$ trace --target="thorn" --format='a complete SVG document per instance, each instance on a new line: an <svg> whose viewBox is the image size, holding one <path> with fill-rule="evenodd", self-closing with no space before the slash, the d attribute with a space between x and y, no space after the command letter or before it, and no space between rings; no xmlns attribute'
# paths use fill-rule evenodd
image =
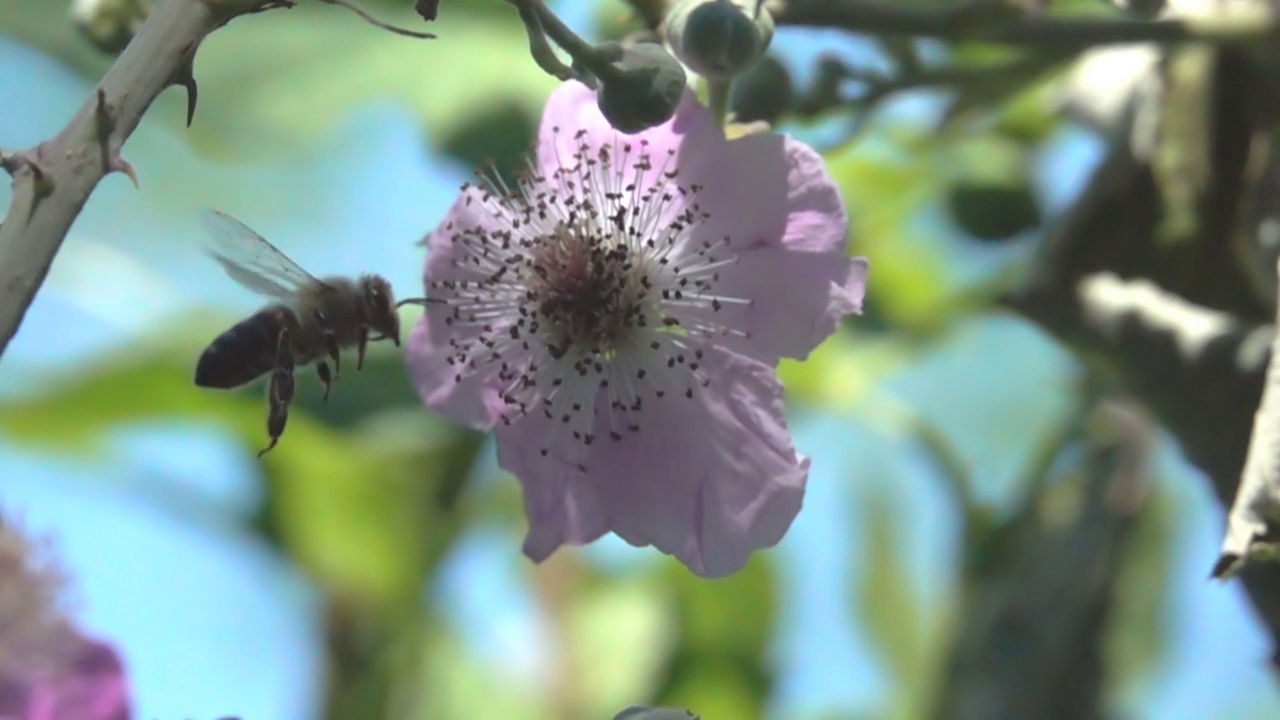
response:
<svg viewBox="0 0 1280 720"><path fill-rule="evenodd" d="M95 110L96 117L99 124L98 128L100 135L104 140L114 127L115 121L110 115L110 108L107 103L103 87L98 87L96 91L97 104Z"/></svg>
<svg viewBox="0 0 1280 720"><path fill-rule="evenodd" d="M96 91L97 104L95 110L98 126L98 133L104 159L104 164L107 172L121 172L131 179L136 188L140 187L136 172L131 164L121 157L118 150L112 150L111 134L115 127L116 119L111 116L111 108L106 99L104 89L100 87Z"/></svg>
<svg viewBox="0 0 1280 720"><path fill-rule="evenodd" d="M173 79L173 84L181 86L187 91L187 128L191 127L196 109L198 96L198 89L194 74L194 52L178 69Z"/></svg>
<svg viewBox="0 0 1280 720"><path fill-rule="evenodd" d="M22 161L32 172L34 183L35 197L40 198L46 197L53 192L53 183L48 177L46 173L33 159L26 155L21 155Z"/></svg>
<svg viewBox="0 0 1280 720"><path fill-rule="evenodd" d="M19 153L15 153L8 151L0 150L0 167L5 171L12 176L20 169L23 163L23 156Z"/></svg>
<svg viewBox="0 0 1280 720"><path fill-rule="evenodd" d="M136 188L140 189L140 185L137 176L136 171L130 163L117 154L111 157L108 163L108 171L120 172L126 175L132 182Z"/></svg>
<svg viewBox="0 0 1280 720"><path fill-rule="evenodd" d="M50 195L54 189L54 183L37 161L41 147L39 146L32 151L15 152L0 150L0 166L14 178L16 188L20 180L20 173L25 169L31 173L33 201L30 210L34 212L36 205L43 199Z"/></svg>

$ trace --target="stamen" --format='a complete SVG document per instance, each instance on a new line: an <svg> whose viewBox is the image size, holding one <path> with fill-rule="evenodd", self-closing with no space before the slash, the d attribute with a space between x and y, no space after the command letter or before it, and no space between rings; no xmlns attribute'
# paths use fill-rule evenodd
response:
<svg viewBox="0 0 1280 720"><path fill-rule="evenodd" d="M511 187L494 171L468 197L472 211L490 216L483 226L446 228L457 251L453 263L461 277L431 282L431 290L449 301L445 322L460 332L450 341L457 382L477 373L496 378L505 407L501 422L542 422L543 455L556 446L557 456L584 468L589 448L600 442L626 442L627 435L643 431L646 411L662 402L688 402L712 381L702 368L702 339L750 336L746 332L718 324L710 316L725 306L750 304L750 300L717 290L721 272L738 262L731 238L693 241L697 228L711 217L696 204L701 187L680 185L675 151L667 151L656 166L647 141L617 138L611 144L593 148L582 131L575 136L573 157L563 158L559 142L554 144L555 169L542 172L530 162Z"/></svg>

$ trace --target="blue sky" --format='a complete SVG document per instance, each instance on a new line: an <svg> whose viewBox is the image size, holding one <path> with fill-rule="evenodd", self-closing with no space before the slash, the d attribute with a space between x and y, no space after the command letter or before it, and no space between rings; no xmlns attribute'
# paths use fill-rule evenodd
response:
<svg viewBox="0 0 1280 720"><path fill-rule="evenodd" d="M246 718L309 719L315 712L317 597L297 572L234 524L260 501L252 458L216 431L165 424L124 431L105 458L91 463L58 460L0 442L0 506L36 531L53 532L76 581L75 606L85 625L121 643L135 682L140 719L211 718L233 713ZM31 379L30 369L91 361L95 351L140 337L168 315L199 306L246 313L259 302L221 279L188 243L173 241L198 231L197 210L205 205L226 208L321 272L373 265L399 288L417 284L421 257L413 242L442 215L467 169L421 159L422 128L392 101L355 108L311 154L265 166L221 166L199 158L167 130L144 122L126 149L143 180L143 193L116 175L95 192L5 360L0 392L14 392ZM916 448L891 428L834 416L793 418L798 449L815 458L805 509L777 553L783 560L785 603L777 655L783 674L776 717L833 705L866 709L886 698L887 677L867 635L850 620L850 588L862 571L860 499L876 488L891 489L905 561L925 598L937 596L957 538L939 476ZM1149 682L1126 698L1135 718L1186 718L1280 711L1280 697L1262 665L1268 648L1237 585L1217 586L1203 580L1218 542L1221 515L1201 482L1167 446L1160 457L1160 483L1169 489L1179 513L1168 652ZM951 430L954 442L995 503L1013 475L1028 432L1065 405L1073 368L1064 355L1035 331L1010 319L990 319L962 326L936 354L895 376L868 402L889 409L902 403ZM449 609L475 653L501 663L536 663L540 629L512 564L519 542L514 534L479 530L465 537L431 593ZM0 39L0 97L23 98L0 116L0 147L30 145L54 131L80 104L91 86L28 49ZM1074 133L1052 147L1040 181L1048 197L1064 203L1098 154L1097 145ZM141 488L168 482L208 500L209 510L193 523L147 501ZM656 555L610 539L589 550L588 557L606 564L658 562ZM797 58L811 57L834 41L780 35L777 43ZM583 28L585 3L562 3L569 23ZM181 193L162 190L186 182L196 189Z"/></svg>

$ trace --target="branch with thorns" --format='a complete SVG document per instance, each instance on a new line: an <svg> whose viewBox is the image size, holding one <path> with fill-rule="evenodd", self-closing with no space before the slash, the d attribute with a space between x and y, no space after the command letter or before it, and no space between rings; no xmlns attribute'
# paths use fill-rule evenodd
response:
<svg viewBox="0 0 1280 720"><path fill-rule="evenodd" d="M123 146L153 102L168 87L176 85L187 90L187 126L193 121L198 94L192 65L197 49L208 35L239 16L295 7L295 0L160 0L70 123L55 136L27 150L0 150L0 167L12 176L12 198L0 229L0 357L16 333L76 217L105 175L122 172L138 187L138 172L120 155ZM372 25L399 35L427 39L434 35L397 27L381 21L348 0L319 0L347 8Z"/></svg>

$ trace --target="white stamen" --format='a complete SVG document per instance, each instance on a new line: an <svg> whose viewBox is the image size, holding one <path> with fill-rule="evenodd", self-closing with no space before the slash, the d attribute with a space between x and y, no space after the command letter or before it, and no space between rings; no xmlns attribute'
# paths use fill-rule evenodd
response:
<svg viewBox="0 0 1280 720"><path fill-rule="evenodd" d="M643 427L645 409L658 402L685 402L709 384L696 339L749 336L745 332L722 325L694 311L719 312L724 306L749 304L749 300L717 290L721 270L738 262L731 238L693 242L693 229L710 218L695 202L701 187L678 185L674 151L655 164L646 141L616 140L612 146L593 148L579 132L572 158L555 157L560 166L548 177L533 172L521 177L514 192L499 179L479 189L478 209L492 216L500 230L446 226L456 250L457 279L433 280L430 291L449 302L447 325L480 332L449 340L456 382L476 373L496 374L507 409L501 419L508 424L522 415L545 419L543 455L556 446L557 454L581 465L587 448L597 442L620 441ZM597 410L608 414L598 424Z"/></svg>

